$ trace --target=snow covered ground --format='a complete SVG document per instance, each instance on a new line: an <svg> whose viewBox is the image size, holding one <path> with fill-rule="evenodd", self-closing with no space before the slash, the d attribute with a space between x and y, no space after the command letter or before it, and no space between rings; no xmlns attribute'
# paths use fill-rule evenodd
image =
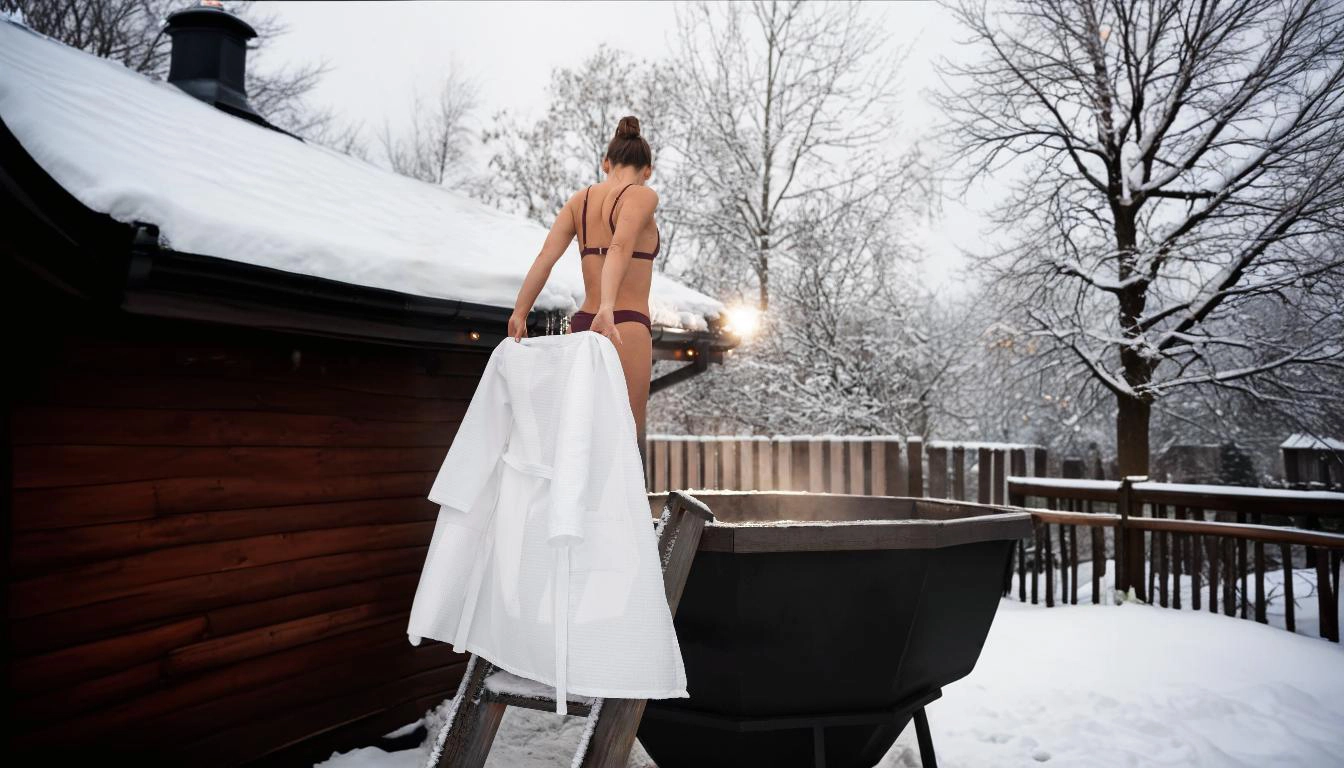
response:
<svg viewBox="0 0 1344 768"><path fill-rule="evenodd" d="M940 767L949 768L980 766L1206 766L1210 768L1339 766L1344 749L1344 646L1236 618L1134 604L1048 608L1003 600L976 669L927 708ZM584 722L547 713L513 710L507 714L488 765L494 768L563 768L569 764ZM409 768L423 765L424 748L391 753L371 748L338 755L320 764L325 768ZM889 768L920 765L912 726L903 734L879 766ZM639 750L629 765L647 768L653 763Z"/></svg>

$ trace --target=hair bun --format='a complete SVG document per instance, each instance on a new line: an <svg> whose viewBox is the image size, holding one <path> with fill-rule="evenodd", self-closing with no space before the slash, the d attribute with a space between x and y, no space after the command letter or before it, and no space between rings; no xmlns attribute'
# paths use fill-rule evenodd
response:
<svg viewBox="0 0 1344 768"><path fill-rule="evenodd" d="M618 138L627 139L631 139L640 137L640 124L638 118L634 116L626 116L621 118L618 124L615 135Z"/></svg>

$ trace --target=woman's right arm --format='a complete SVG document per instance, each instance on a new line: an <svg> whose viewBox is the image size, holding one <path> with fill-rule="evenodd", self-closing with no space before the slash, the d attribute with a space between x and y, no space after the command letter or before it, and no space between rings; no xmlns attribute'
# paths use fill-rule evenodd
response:
<svg viewBox="0 0 1344 768"><path fill-rule="evenodd" d="M565 252L576 235L572 207L578 196L576 192L557 215L538 255L529 269L518 292L513 312L508 322L508 335L516 340L527 335L526 318L545 284L554 265Z"/></svg>

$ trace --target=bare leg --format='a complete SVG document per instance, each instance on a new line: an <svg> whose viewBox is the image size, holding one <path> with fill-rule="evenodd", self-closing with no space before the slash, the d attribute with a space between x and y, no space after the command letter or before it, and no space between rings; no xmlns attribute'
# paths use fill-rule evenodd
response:
<svg viewBox="0 0 1344 768"><path fill-rule="evenodd" d="M650 385L652 353L650 331L640 322L623 322L618 324L623 343L617 346L625 377L630 403L635 423L637 440L642 462L645 458L646 414Z"/></svg>
<svg viewBox="0 0 1344 768"><path fill-rule="evenodd" d="M652 355L650 330L641 323L634 321L617 323L623 342L616 346L626 381L630 404L636 427L637 442L641 458L641 465L645 465L646 439L645 423L650 385Z"/></svg>

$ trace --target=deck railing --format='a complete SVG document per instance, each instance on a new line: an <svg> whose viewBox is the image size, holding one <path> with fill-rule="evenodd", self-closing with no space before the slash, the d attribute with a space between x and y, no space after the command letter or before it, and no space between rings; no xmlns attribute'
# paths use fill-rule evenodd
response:
<svg viewBox="0 0 1344 768"><path fill-rule="evenodd" d="M1115 588L1157 605L1180 609L1187 582L1189 609L1201 610L1201 596L1207 595L1207 610L1268 623L1267 578L1281 571L1285 629L1296 631L1294 572L1298 562L1314 572L1320 636L1340 642L1338 595L1344 535L1292 526L1295 520L1311 520L1317 528L1344 524L1344 494L1146 482L1140 478L1117 481L1062 479L1015 475L1008 478L1009 504L1022 507L1033 499L1047 507L1032 509L1036 524L1035 540L1020 542L1016 562L1018 599L1038 603L1042 585L1046 606L1055 605L1055 574L1058 569L1061 602L1078 603L1080 562L1090 567L1092 602L1102 602L1102 578L1108 559L1113 557ZM1084 536L1085 557L1079 558L1079 528L1087 530Z"/></svg>

